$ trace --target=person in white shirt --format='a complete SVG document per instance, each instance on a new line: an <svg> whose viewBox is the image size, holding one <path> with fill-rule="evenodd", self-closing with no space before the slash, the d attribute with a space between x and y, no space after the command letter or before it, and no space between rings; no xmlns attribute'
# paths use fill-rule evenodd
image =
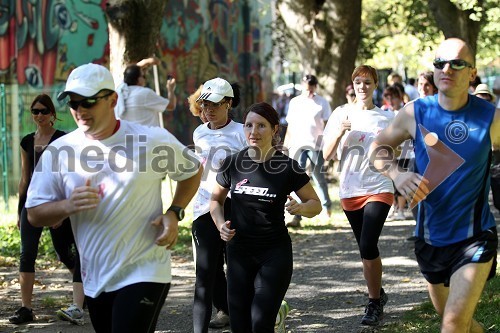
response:
<svg viewBox="0 0 500 333"><path fill-rule="evenodd" d="M414 100L420 97L418 90L415 86L415 79L413 78L409 78L408 81L408 83L404 85L404 91L406 95L408 95L410 101L413 100Z"/></svg>
<svg viewBox="0 0 500 333"><path fill-rule="evenodd" d="M117 100L112 74L105 67L94 64L87 64L76 68L69 75L64 92L59 95L60 100L69 96L68 105L78 128L49 145L44 152L35 170L28 192L26 206L30 223L36 226L51 226L70 216L77 247L80 254L82 279L92 325L96 332L154 332L159 313L169 290L171 279L170 251L177 241L178 233L178 221L184 217L184 209L197 191L203 169L196 156L165 129L144 126L115 118L114 110ZM178 183L170 207L163 213L161 195L161 181L167 175Z"/></svg>
<svg viewBox="0 0 500 333"><path fill-rule="evenodd" d="M306 75L303 79L303 89L302 94L291 99L286 119L288 126L283 145L289 149L289 156L298 161L301 167L305 169L308 160L311 166L312 175L318 190L322 205L328 216L330 216L332 203L329 196L327 183L324 172L324 161L321 150L323 131L326 122L332 113L331 108L327 100L316 93L318 86L318 79L313 75ZM295 227L300 227L301 215L295 215L292 221L288 222L286 226Z"/></svg>
<svg viewBox="0 0 500 333"><path fill-rule="evenodd" d="M358 244L360 255L362 260L364 277L366 281L369 298L361 324L374 326L379 324L383 316L383 308L387 301L387 296L382 287L382 263L378 247L378 241L390 208L394 200L394 190L392 181L379 173L370 166L368 153L370 145L378 133L388 126L394 117L394 112L378 108L373 102L373 92L378 84L378 77L377 72L372 66L362 65L355 68L352 75L352 80L356 95L356 103L336 109L332 114L325 129L323 153L325 159L330 161L336 154L340 162L340 180L339 193L342 208L350 224Z"/></svg>
<svg viewBox="0 0 500 333"><path fill-rule="evenodd" d="M221 78L216 78L205 82L196 101L201 110L198 116L206 118L207 122L196 128L193 134L193 140L198 155L204 167L204 171L198 192L194 201L194 220L192 224L193 247L196 269L196 277L193 307L193 325L194 333L207 333L209 328L221 328L229 325L227 293L227 283L224 268L226 243L220 237L219 232L210 214L210 202L213 190L216 184L217 171L226 157L238 152L247 146L242 123L232 121L229 116L230 110L238 105L240 100L240 93L238 84L230 85L227 81ZM225 212L229 218L230 214L230 198L225 201ZM212 302L217 311L216 316L210 321L212 310Z"/></svg>
<svg viewBox="0 0 500 333"><path fill-rule="evenodd" d="M161 96L151 89L146 86L145 70L138 65L128 65L124 72L124 81L117 87L118 101L114 111L117 118L134 122L147 126L153 126L160 127L160 118L165 110L170 111L174 110L177 102L175 92L176 83L175 78L168 78L166 83L167 95L167 99Z"/></svg>

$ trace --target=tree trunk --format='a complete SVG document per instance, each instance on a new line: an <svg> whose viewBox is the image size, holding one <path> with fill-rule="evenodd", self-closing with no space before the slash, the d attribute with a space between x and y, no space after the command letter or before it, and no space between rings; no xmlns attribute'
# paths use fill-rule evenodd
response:
<svg viewBox="0 0 500 333"><path fill-rule="evenodd" d="M351 81L351 74L354 66L360 39L361 15L361 0L353 0L349 1L341 0L277 0L278 13L284 21L289 31L291 38L292 47L297 49L300 53L304 72L317 75L322 93L331 103L333 107L345 103L345 88Z"/></svg>
<svg viewBox="0 0 500 333"><path fill-rule="evenodd" d="M151 57L156 51L162 23L162 19L167 2L167 0L109 0L107 5L106 12L108 18L108 22L110 49L110 69L117 82L121 81L125 67L130 63L134 63L146 58Z"/></svg>
<svg viewBox="0 0 500 333"><path fill-rule="evenodd" d="M450 1L436 0L428 0L430 10L434 16L438 27L443 33L446 39L447 38L457 37L467 42L472 48L475 56L477 48L477 41L481 26L481 21L474 21L469 18L475 12L472 10L460 10L455 4ZM482 7L484 0L477 0L477 5Z"/></svg>

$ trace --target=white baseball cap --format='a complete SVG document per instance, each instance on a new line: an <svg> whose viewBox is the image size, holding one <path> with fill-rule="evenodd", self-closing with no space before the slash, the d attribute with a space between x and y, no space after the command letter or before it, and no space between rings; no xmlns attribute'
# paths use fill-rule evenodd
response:
<svg viewBox="0 0 500 333"><path fill-rule="evenodd" d="M216 78L207 81L204 83L200 97L196 100L208 100L212 102L217 103L221 101L225 97L234 97L233 89L229 83L225 80L221 78Z"/></svg>
<svg viewBox="0 0 500 333"><path fill-rule="evenodd" d="M74 93L84 97L88 97L95 96L100 91L104 89L115 91L115 85L112 74L106 67L96 64L90 63L78 67L73 70L68 77L64 91L58 95L57 99L60 100L64 99L69 93Z"/></svg>

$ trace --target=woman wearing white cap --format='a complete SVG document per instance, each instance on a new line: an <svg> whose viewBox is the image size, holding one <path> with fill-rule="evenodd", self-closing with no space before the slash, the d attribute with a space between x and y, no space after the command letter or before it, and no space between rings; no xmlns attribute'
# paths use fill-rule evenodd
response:
<svg viewBox="0 0 500 333"><path fill-rule="evenodd" d="M193 245L196 269L196 279L193 309L193 325L195 333L208 332L208 327L219 328L229 325L226 276L223 269L225 244L220 238L219 232L212 219L209 210L209 206L217 172L222 162L227 156L239 151L247 146L242 124L232 121L228 115L231 108L239 104L240 99L239 88L235 83L232 87L225 79L215 78L204 83L200 96L197 101L207 122L199 126L193 133L193 142L205 168L197 195L194 202L194 220L192 226ZM212 303L218 311L216 317L210 321L212 309ZM230 200L226 200L226 212L230 215Z"/></svg>

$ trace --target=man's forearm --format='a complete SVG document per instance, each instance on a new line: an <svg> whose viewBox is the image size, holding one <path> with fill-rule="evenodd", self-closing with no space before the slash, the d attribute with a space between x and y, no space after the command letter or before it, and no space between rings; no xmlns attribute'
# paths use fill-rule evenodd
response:
<svg viewBox="0 0 500 333"><path fill-rule="evenodd" d="M197 174L187 179L178 182L176 188L174 196L171 205L178 206L184 208L187 206L198 190L200 182L201 177L203 173L203 168L201 164Z"/></svg>
<svg viewBox="0 0 500 333"><path fill-rule="evenodd" d="M173 111L175 108L177 103L177 99L175 93L176 92L170 91L167 92L167 97L169 101L169 102L166 108L167 111Z"/></svg>
<svg viewBox="0 0 500 333"><path fill-rule="evenodd" d="M399 168L396 160L395 159L394 149L388 146L383 146L375 141L371 144L369 152L369 156L370 162L377 171L390 178L394 180L397 176L399 172Z"/></svg>
<svg viewBox="0 0 500 333"><path fill-rule="evenodd" d="M51 226L56 224L62 221L70 216L71 214L68 209L68 199L55 202L50 202L46 203L33 207L27 209L28 216L28 220L32 225L36 227Z"/></svg>

